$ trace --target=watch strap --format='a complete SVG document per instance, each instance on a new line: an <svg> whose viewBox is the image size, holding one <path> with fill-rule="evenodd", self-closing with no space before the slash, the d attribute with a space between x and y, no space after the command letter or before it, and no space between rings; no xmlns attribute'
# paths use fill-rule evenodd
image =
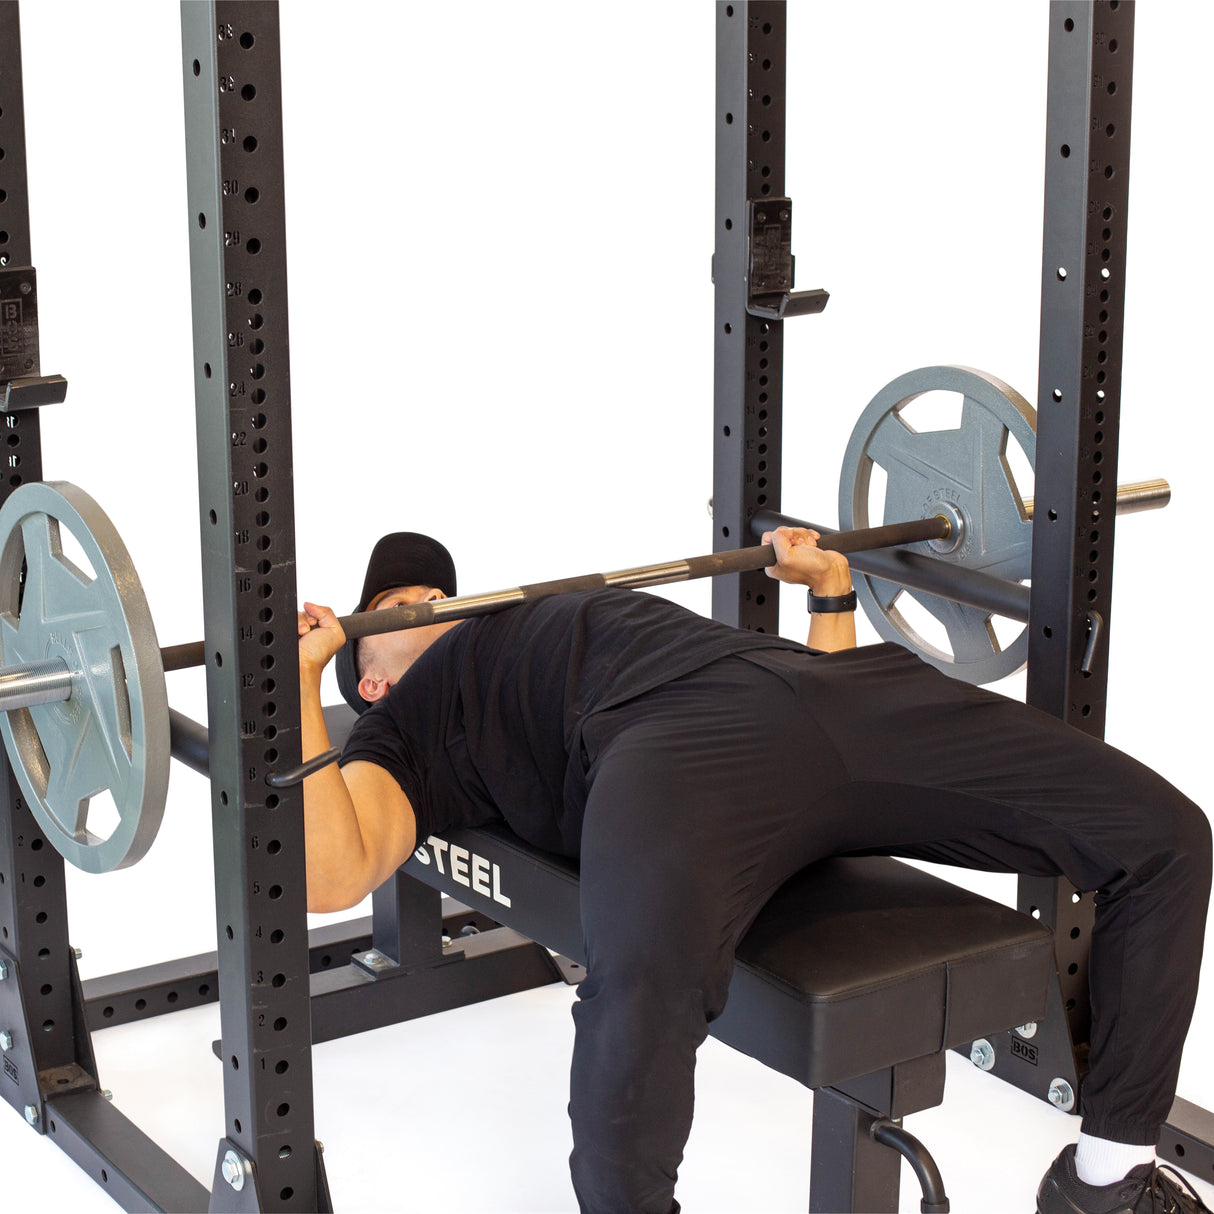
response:
<svg viewBox="0 0 1214 1214"><path fill-rule="evenodd" d="M841 596L816 596L811 589L808 594L808 611L813 614L820 614L850 612L855 611L857 604L857 597L854 589Z"/></svg>

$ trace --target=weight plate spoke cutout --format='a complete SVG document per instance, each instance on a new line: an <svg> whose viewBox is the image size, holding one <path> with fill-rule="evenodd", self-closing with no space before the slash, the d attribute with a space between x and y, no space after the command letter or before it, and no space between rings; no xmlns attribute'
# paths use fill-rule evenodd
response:
<svg viewBox="0 0 1214 1214"><path fill-rule="evenodd" d="M847 530L945 513L955 527L950 539L913 545L909 550L1008 580L1024 583L1031 576L1032 522L1025 507L1026 487L1017 484L1013 453L1017 445L1030 472L1035 466L1035 411L1017 392L993 376L962 366L936 366L912 371L891 382L874 397L860 418L849 441L840 473L839 505L840 527ZM866 613L883 639L904 645L947 673L974 683L989 683L1016 672L1027 662L1027 629L1001 643L996 618L986 611L861 574L853 582ZM914 424L914 402L934 391L961 395L959 421L953 425Z"/></svg>
<svg viewBox="0 0 1214 1214"><path fill-rule="evenodd" d="M19 486L0 510L0 660L4 667L60 659L71 674L70 699L0 713L0 724L17 779L31 809L52 845L77 867L95 873L125 867L142 858L157 834L166 801L170 755L168 704L160 652L148 606L128 552L107 516L85 492L64 481ZM64 553L63 531L71 534L90 567L86 570Z"/></svg>

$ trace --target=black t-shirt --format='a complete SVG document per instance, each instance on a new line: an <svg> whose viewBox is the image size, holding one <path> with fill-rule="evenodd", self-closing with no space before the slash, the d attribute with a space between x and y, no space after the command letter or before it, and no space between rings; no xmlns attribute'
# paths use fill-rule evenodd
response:
<svg viewBox="0 0 1214 1214"><path fill-rule="evenodd" d="M731 654L761 649L805 647L778 637L739 630L702 617L664 599L630 590L596 590L548 597L487 616L466 620L431 644L385 698L359 717L343 750L342 763L363 759L385 768L399 783L416 813L418 842L449 827L479 825L499 818L534 846L576 857L587 790L581 744L581 725L589 715L615 706Z"/></svg>

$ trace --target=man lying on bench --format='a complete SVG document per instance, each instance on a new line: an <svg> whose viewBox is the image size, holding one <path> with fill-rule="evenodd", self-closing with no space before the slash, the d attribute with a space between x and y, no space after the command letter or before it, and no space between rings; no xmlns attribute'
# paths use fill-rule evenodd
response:
<svg viewBox="0 0 1214 1214"><path fill-rule="evenodd" d="M1201 810L1146 767L1050 716L940 673L897 645L856 648L847 559L818 549L812 532L782 528L766 538L778 553L772 577L811 587L810 646L728 627L636 590L598 590L543 598L496 614L346 642L332 610L309 603L299 622L304 759L329 749L319 693L322 669L336 654L342 695L360 712L341 759L305 782L308 901L314 911L347 909L379 885L432 833L499 820L536 847L578 859L587 974L579 989L571 1081L572 1179L583 1214L672 1214L677 1170L692 1120L695 1053L726 999L736 946L763 905L789 876L826 855L877 853L1067 879L1078 889L1099 891L1091 951L1091 1068L1082 1090L1083 1133L1049 1168L1038 1192L1039 1214L1208 1210L1173 1173L1155 1167L1154 1147L1174 1098L1181 1053L1195 1001L1211 878L1211 827ZM425 536L399 532L379 540L369 561L359 612L456 594L455 570L446 548Z"/></svg>

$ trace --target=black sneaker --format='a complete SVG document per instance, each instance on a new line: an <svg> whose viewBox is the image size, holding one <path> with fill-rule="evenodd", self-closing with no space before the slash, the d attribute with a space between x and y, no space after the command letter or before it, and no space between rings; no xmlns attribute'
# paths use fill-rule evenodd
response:
<svg viewBox="0 0 1214 1214"><path fill-rule="evenodd" d="M1152 1164L1144 1164L1134 1168L1124 1180L1105 1186L1090 1186L1078 1178L1075 1168L1075 1145L1065 1148L1054 1162L1041 1183L1037 1197L1037 1214L1214 1214L1172 1169Z"/></svg>

